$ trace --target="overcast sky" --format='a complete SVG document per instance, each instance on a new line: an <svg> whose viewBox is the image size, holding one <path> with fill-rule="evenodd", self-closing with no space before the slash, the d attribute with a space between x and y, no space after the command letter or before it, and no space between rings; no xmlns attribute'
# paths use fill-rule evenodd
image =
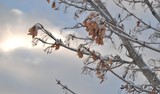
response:
<svg viewBox="0 0 160 94"><path fill-rule="evenodd" d="M64 26L68 26L73 25L76 21L70 21L70 19L73 19L73 16L68 14L61 14L61 12L54 12L49 4L44 0L0 0L0 59L0 94L62 94L64 93L60 86L56 85L55 79L58 79L62 81L62 83L66 85L78 94L118 94L120 91L119 86L120 88L120 83L113 75L108 74L107 80L103 83L99 84L100 80L93 76L93 77L87 75L81 74L81 69L83 66L83 60L78 58L74 52L66 50L62 48L58 51L54 52L51 54L46 54L43 50L42 44L37 47L33 47L31 41L32 41L30 36L27 36L28 30L33 25L38 22L43 24L46 28L54 33L58 36L59 32L58 30Z"/></svg>
<svg viewBox="0 0 160 94"><path fill-rule="evenodd" d="M53 33L57 37L61 37L60 33L60 29L65 26L69 26L74 25L77 21L73 19L73 8L65 14L61 12L57 12L51 9L51 5L50 5L44 0L0 0L0 94L62 94L64 93L61 87L57 85L55 79L61 80L64 85L66 85L78 94L119 94L119 93L123 94L119 88L122 82L120 81L114 76L109 73L106 76L106 80L101 84L99 84L100 80L93 75L93 77L87 75L81 74L81 69L83 66L83 59L79 59L75 52L69 51L63 48L57 51L55 51L51 54L47 54L43 51L44 49L43 45L39 45L33 48L31 41L32 41L31 36L27 36L28 29L36 23L40 23L44 25L45 28ZM103 50L107 48L113 48L113 45L108 45L101 49L105 53L109 53L110 50ZM143 19L147 20L150 18L150 15L149 15ZM136 12L141 15L139 11ZM112 10L116 11L113 7ZM66 32L72 32L71 30ZM114 52L113 54L119 54ZM113 13L114 17L116 15ZM150 54L149 56L154 55Z"/></svg>

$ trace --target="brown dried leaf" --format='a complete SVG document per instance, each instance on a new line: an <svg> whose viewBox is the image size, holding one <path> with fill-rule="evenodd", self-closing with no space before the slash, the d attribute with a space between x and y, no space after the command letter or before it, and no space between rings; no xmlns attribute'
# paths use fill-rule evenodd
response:
<svg viewBox="0 0 160 94"><path fill-rule="evenodd" d="M100 38L104 38L105 34L105 30L100 30L98 33L98 34Z"/></svg>
<svg viewBox="0 0 160 94"><path fill-rule="evenodd" d="M93 35L94 35L94 31L93 28L88 28L89 32L88 34L90 35L88 36Z"/></svg>
<svg viewBox="0 0 160 94"><path fill-rule="evenodd" d="M102 73L102 71L97 70L96 73L97 77L102 80L101 81L100 83L102 83L104 81L105 77L104 73Z"/></svg>
<svg viewBox="0 0 160 94"><path fill-rule="evenodd" d="M56 44L55 49L56 50L58 50L60 48L60 44Z"/></svg>
<svg viewBox="0 0 160 94"><path fill-rule="evenodd" d="M101 74L98 78L102 80L106 79L105 78L105 75L103 74Z"/></svg>
<svg viewBox="0 0 160 94"><path fill-rule="evenodd" d="M98 77L103 73L101 71L97 70L96 73L97 77Z"/></svg>
<svg viewBox="0 0 160 94"><path fill-rule="evenodd" d="M96 55L94 54L92 54L92 59L95 61L98 59Z"/></svg>
<svg viewBox="0 0 160 94"><path fill-rule="evenodd" d="M93 28L97 28L97 25L95 21L91 21L93 22L89 22L91 23L91 27Z"/></svg>
<svg viewBox="0 0 160 94"><path fill-rule="evenodd" d="M37 37L38 32L36 28L36 26L34 26L30 28L28 32L30 32L26 35L31 35L33 39L36 35Z"/></svg>
<svg viewBox="0 0 160 94"><path fill-rule="evenodd" d="M98 45L100 41L99 42L99 38L98 36L95 40Z"/></svg>
<svg viewBox="0 0 160 94"><path fill-rule="evenodd" d="M102 66L102 68L107 68L108 65L103 63Z"/></svg>
<svg viewBox="0 0 160 94"><path fill-rule="evenodd" d="M84 26L85 27L87 28L90 27L91 23L86 21L83 22Z"/></svg>
<svg viewBox="0 0 160 94"><path fill-rule="evenodd" d="M98 45L103 45L104 43L103 42L103 38L97 37L95 40Z"/></svg>
<svg viewBox="0 0 160 94"><path fill-rule="evenodd" d="M52 4L52 8L55 8L56 7L56 3L54 1Z"/></svg>
<svg viewBox="0 0 160 94"><path fill-rule="evenodd" d="M77 52L77 53L79 57L79 58L83 58L83 54L80 50L79 48Z"/></svg>
<svg viewBox="0 0 160 94"><path fill-rule="evenodd" d="M50 0L47 0L48 3L50 3Z"/></svg>
<svg viewBox="0 0 160 94"><path fill-rule="evenodd" d="M55 43L51 46L49 47L54 48L56 49L54 50L58 50L60 48L60 44Z"/></svg>

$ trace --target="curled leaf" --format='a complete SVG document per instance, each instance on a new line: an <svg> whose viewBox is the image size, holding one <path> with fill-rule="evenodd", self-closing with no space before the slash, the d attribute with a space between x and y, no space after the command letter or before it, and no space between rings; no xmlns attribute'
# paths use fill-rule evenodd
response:
<svg viewBox="0 0 160 94"><path fill-rule="evenodd" d="M52 8L55 8L56 7L56 3L54 1L52 4Z"/></svg>
<svg viewBox="0 0 160 94"><path fill-rule="evenodd" d="M96 55L94 54L93 53L92 58L95 62L97 59L98 59Z"/></svg>
<svg viewBox="0 0 160 94"><path fill-rule="evenodd" d="M33 39L36 35L37 37L38 32L38 28L37 30L36 26L34 26L30 28L28 32L30 32L26 35L31 35Z"/></svg>
<svg viewBox="0 0 160 94"><path fill-rule="evenodd" d="M98 45L103 45L104 43L103 42L103 38L97 37L95 40Z"/></svg>
<svg viewBox="0 0 160 94"><path fill-rule="evenodd" d="M60 44L54 43L51 47L51 48L55 48L55 50L58 50L60 48Z"/></svg>
<svg viewBox="0 0 160 94"><path fill-rule="evenodd" d="M79 58L83 58L83 54L80 49L78 49L77 53L79 57Z"/></svg>
<svg viewBox="0 0 160 94"><path fill-rule="evenodd" d="M60 44L56 44L55 49L56 50L58 50L60 48Z"/></svg>

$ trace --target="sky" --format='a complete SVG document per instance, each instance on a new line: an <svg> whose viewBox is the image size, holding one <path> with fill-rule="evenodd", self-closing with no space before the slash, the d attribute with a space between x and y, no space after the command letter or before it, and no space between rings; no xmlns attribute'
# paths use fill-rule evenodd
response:
<svg viewBox="0 0 160 94"><path fill-rule="evenodd" d="M52 10L50 5L44 0L0 0L0 58L0 94L63 94L64 92L61 87L57 85L55 79L61 80L64 85L66 85L78 94L116 94L121 91L119 88L121 84L118 80L116 83L117 78L110 74L106 75L109 76L105 82L99 85L100 80L94 76L92 77L87 75L81 74L81 69L83 66L83 60L78 58L74 52L66 50L62 48L58 51L55 51L51 54L47 54L43 51L44 49L43 45L39 45L33 48L31 41L32 41L31 36L27 36L28 29L36 23L41 23L49 30L58 37L62 37L59 34L59 29L65 26L69 26L75 23L77 21L69 21L74 17L68 14L63 14L60 12L56 12ZM114 85L114 90L112 89Z"/></svg>
<svg viewBox="0 0 160 94"><path fill-rule="evenodd" d="M86 75L81 73L83 65L83 59L79 59L75 52L70 51L63 48L57 51L53 51L51 54L47 54L43 51L45 47L41 44L33 47L31 41L32 41L31 36L27 36L28 29L37 23L41 23L46 29L50 31L58 38L63 38L59 30L64 27L73 25L83 19L73 20L73 13L74 9L70 8L70 11L67 11L67 13L63 13L63 11L58 11L60 12L55 11L51 8L51 4L48 4L46 0L0 0L0 60L0 94L63 94L65 93L60 86L57 85L55 80L57 79L62 81L62 83L73 90L77 94L123 94L120 89L122 82L117 79L116 77L109 73L106 75L106 79L103 83L99 84L100 80L94 75L92 76ZM113 48L113 45L108 45L101 49L103 53L108 53L119 54L109 49L105 51L106 47L109 48ZM151 17L149 15L143 19L147 19ZM73 32L73 30L69 31L65 31L66 33ZM84 34L79 31L74 31L76 32ZM138 11L137 11L140 15L142 14ZM114 8L110 8L115 11Z"/></svg>

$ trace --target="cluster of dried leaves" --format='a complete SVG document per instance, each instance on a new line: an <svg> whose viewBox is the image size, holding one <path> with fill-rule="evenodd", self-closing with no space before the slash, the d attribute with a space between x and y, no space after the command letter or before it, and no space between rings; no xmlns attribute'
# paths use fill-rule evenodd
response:
<svg viewBox="0 0 160 94"><path fill-rule="evenodd" d="M77 54L79 57L79 58L83 58L84 52L86 51L90 53L89 57L87 57L85 61L84 60L85 65L95 64L96 66L94 68L88 67L84 67L83 72L84 74L84 72L88 74L90 70L94 70L96 75L101 81L100 83L102 83L105 79L105 75L107 72L107 71L111 69L110 67L112 64L112 60L109 56L108 59L107 61L106 59L106 62L103 60L100 53L96 52L93 50L92 51L88 48L87 48L82 45L80 45L78 49Z"/></svg>
<svg viewBox="0 0 160 94"><path fill-rule="evenodd" d="M110 64L113 62L111 61L113 60L109 59L108 63L104 63L104 61L102 60L100 60L99 54L97 55L98 54L94 51L90 51L89 47L88 49L83 46L84 45L79 45L79 47L77 49L77 56L78 54L79 58L83 58L84 52L85 51L87 51L91 53L90 58L91 56L91 58L94 62L98 61L99 62L94 64L98 65L96 67L96 74L99 79L101 79L101 82L103 82L105 78L105 76L106 70L105 71L101 69L107 69L108 68L108 64ZM33 40L38 39L40 39L35 37L38 35L38 29L40 29L40 27L36 25L35 25L31 27L28 32L29 32L28 35L31 35ZM51 45L44 49L45 52L47 52L47 54L52 52L53 47L56 51L57 50L60 48L61 44L57 42L55 42L55 43ZM95 31L93 32L97 32L97 33L101 31ZM90 22L86 20L86 24L88 22ZM94 37L99 37L99 35L98 35ZM39 41L43 41L41 40L36 40ZM98 28L97 26L95 29ZM88 31L91 32L93 31Z"/></svg>
<svg viewBox="0 0 160 94"><path fill-rule="evenodd" d="M103 82L105 78L105 73L106 75L107 71L111 69L110 67L112 64L112 59L108 57L108 61L106 62L102 61L104 60L99 59L99 62L97 64L96 69L96 73L97 77L101 80L100 84L101 83ZM95 55L97 54L93 54L93 60L95 60L94 57L96 56L97 61L99 57L97 56Z"/></svg>
<svg viewBox="0 0 160 94"><path fill-rule="evenodd" d="M105 74L108 67L108 64L101 61L100 61L97 63L97 66L96 66L97 70L96 70L96 74L98 78L101 79L101 82L100 83L102 83L104 81L105 78ZM102 69L104 69L102 70ZM103 71L104 70L104 71Z"/></svg>
<svg viewBox="0 0 160 94"><path fill-rule="evenodd" d="M83 47L85 46L81 44L77 49L77 56L78 54L79 58L83 58L84 52L89 52L90 54L91 52L90 57L95 63L96 61L95 65L96 63L96 74L99 79L101 79L101 82L103 82L105 78L106 71L109 66L109 64L112 64L112 60L110 58L106 64L103 60L101 60L100 56L101 56L98 52L98 54L94 51L90 51L90 49L85 47ZM39 27L41 26L35 25L31 27L28 32L29 32L28 35L31 35L33 40L36 40L36 42L41 41L41 42L45 42L48 40L43 41L45 40L41 40L35 36L39 35L38 34L38 30L40 29L44 29ZM47 47L44 49L45 53L46 51L48 55L48 53L52 53L52 51L53 47L55 50L59 50L59 49L61 45L59 42L55 41L55 43L51 44L49 44L51 45ZM99 32L98 30L97 32Z"/></svg>
<svg viewBox="0 0 160 94"><path fill-rule="evenodd" d="M109 27L106 23L105 20L99 13L95 12L91 12L87 18L81 23L80 22L81 26L73 27L75 28L84 27L86 30L88 34L95 43L99 45L103 45L104 43L104 39L106 36L106 32ZM92 51L88 48L84 47L84 45L80 44L80 46L76 49L73 50L78 52L77 53L77 54L79 58L83 58L85 54L85 53L89 53L88 57L89 59L85 65L94 64L95 64L95 66L94 68L88 67L86 67L91 69L89 70L94 70L94 71L97 76L101 81L100 83L102 83L104 81L106 72L109 70L112 72L113 66L111 65L114 65L112 59L114 60L113 58L111 59L108 55L108 60L104 60L101 58L101 54L94 51ZM126 68L128 68L126 72L125 73L122 78L120 76L116 76L118 77L126 82L127 82L127 84L121 86L121 89L127 91L128 93L132 93L134 94L134 92L138 92L133 85L126 81L125 78L126 74L128 74L129 67ZM55 42L50 44L44 51L48 53L51 53L53 49L58 50L59 50L60 46L65 46L69 48L69 43L68 46L66 46L67 44L62 45L63 41L57 42L57 40L53 38L55 41ZM40 38L36 38L36 37L38 34L38 30L41 29L39 26L35 25L29 29L29 31L28 35L31 35L32 37L32 39L37 39L37 41L40 41L44 43L45 44L47 40L40 40ZM56 10L58 6L62 1L63 0L59 0L58 4L55 0L52 3L51 7ZM148 94L157 94L158 91L154 89L154 87L151 89L150 89ZM139 19L136 23L136 27L142 27L142 23L143 24ZM75 17L78 18L79 18L79 14L83 12L83 8L82 10L80 10L75 13ZM159 37L160 35L159 33L156 33L151 36L155 37ZM146 90L148 89L146 85L146 88L141 87L140 86L141 90ZM76 37L72 35L69 39L73 39L72 40ZM51 1L49 0L46 1L49 3L51 3ZM83 4L84 3L88 0L83 0ZM99 0L94 0L95 2ZM134 73L133 76L132 78L134 78ZM134 72L133 69L132 72ZM59 81L58 84L60 84ZM71 2L70 4L72 4ZM122 27L124 27L123 25ZM49 32L48 34L50 34ZM67 89L66 87L65 89ZM64 4L64 1L63 2ZM132 74L131 75L132 77Z"/></svg>
<svg viewBox="0 0 160 94"><path fill-rule="evenodd" d="M103 45L104 44L103 39L105 36L106 26L105 22L104 22L102 17L100 17L98 13L94 12L91 12L89 16L84 20L83 24L86 29L87 33L88 31L89 36L91 36L95 41L98 45Z"/></svg>

